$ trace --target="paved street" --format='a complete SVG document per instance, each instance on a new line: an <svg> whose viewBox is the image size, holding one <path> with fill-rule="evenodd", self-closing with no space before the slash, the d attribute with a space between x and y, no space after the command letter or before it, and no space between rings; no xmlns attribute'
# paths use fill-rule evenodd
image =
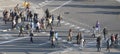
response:
<svg viewBox="0 0 120 54"><path fill-rule="evenodd" d="M32 7L31 7L33 11L38 13L39 14L39 18L45 17L44 12L47 8L48 8L51 13L55 15L56 18L54 22L54 27L55 31L58 31L59 39L57 43L56 41L56 47L54 48L51 47L51 44L49 40L49 33L50 29L47 29L46 32L42 31L38 33L39 32L35 32L33 39L33 43L30 42L30 38L28 33L27 35L25 32L24 36L20 37L18 37L19 30L18 32L17 28L16 30L11 30L10 22L9 22L6 24L4 24L4 22L2 19L2 13L3 9L7 8L10 9L14 7L17 3L21 5L24 0L18 1L20 0L14 0L5 2L5 1L0 0L0 6L2 3L2 6L0 8L0 29L0 53L3 54L120 54L120 46L113 48L111 48L111 52L108 52L106 51L105 40L102 40L103 45L102 46L102 50L101 52L97 52L96 43L96 38L92 38L91 36L92 32L91 29L94 24L95 26L96 21L99 20L101 27L102 30L105 27L107 27L109 30L110 31L108 37L109 37L111 33L119 33L120 31L120 14L119 16L120 12L119 8L120 3L118 1L112 0L25 0L31 2ZM83 31L84 37L86 41L86 44L84 49L82 50L80 49L80 45L77 45L76 42L76 36L79 31ZM70 42L67 41L68 32L70 28L73 29L73 40ZM61 14L63 18L62 22L60 27L55 26L57 25L57 17L60 13ZM99 34L97 35L98 36L99 36ZM100 34L101 35L102 37L102 34ZM7 6L8 5L10 6Z"/></svg>

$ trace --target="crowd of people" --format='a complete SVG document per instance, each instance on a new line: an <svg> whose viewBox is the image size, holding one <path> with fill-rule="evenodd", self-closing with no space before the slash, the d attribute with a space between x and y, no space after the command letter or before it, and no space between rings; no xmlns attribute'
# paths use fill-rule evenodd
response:
<svg viewBox="0 0 120 54"><path fill-rule="evenodd" d="M25 8L21 10L20 11L19 4L17 4L14 8L9 10L5 9L3 12L3 20L5 23L6 25L10 20L11 24L11 29L13 29L18 28L20 32L19 33L18 37L23 36L24 36L24 31L26 30L30 37L30 42L34 43L33 42L33 38L32 37L34 36L34 32L37 32L46 31L46 29L50 29L50 35L49 39L51 42L51 46L54 47L55 47L55 42L58 41L58 32L55 31L53 27L54 23L54 18L55 20L54 14L51 14L48 9L46 9L45 14L46 14L45 17L44 17L39 20L38 21L39 16L38 18L38 13L33 13L30 9L30 4L27 3L29 5L25 5L26 3L26 0L24 6L25 6ZM106 27L103 29L103 34L102 32L104 39L104 40L108 40L106 42L107 49L106 50L110 51L110 47L112 47L116 45L118 45L118 40L119 34L114 35L113 33L110 37L109 39L108 32L108 31ZM97 38L96 41L96 46L98 51L102 50L101 49L102 43L102 35L98 37L96 35L96 33L100 33L100 24L98 20L97 19L96 24L97 25L93 26L93 32L92 36L95 38ZM86 39L85 41L84 36L81 30L76 36L76 43L81 45L80 46L82 49L85 45ZM72 39L73 33L72 29L69 29L67 37L67 41L72 41L73 37ZM57 19L58 21L56 25L59 26L61 26L61 20L63 19L60 14L58 17L57 15ZM27 24L24 22L28 22Z"/></svg>

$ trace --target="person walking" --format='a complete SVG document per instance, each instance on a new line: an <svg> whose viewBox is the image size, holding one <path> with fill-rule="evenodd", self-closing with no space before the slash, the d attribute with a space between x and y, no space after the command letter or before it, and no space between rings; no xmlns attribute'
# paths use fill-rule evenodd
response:
<svg viewBox="0 0 120 54"><path fill-rule="evenodd" d="M69 29L68 36L68 41L72 41L72 29Z"/></svg>
<svg viewBox="0 0 120 54"><path fill-rule="evenodd" d="M80 44L80 40L82 39L82 35L81 32L78 32L77 37L76 35L77 43L78 44Z"/></svg>
<svg viewBox="0 0 120 54"><path fill-rule="evenodd" d="M117 46L119 43L119 39L118 41L119 35L120 34L116 34L115 37L115 45Z"/></svg>
<svg viewBox="0 0 120 54"><path fill-rule="evenodd" d="M33 35L33 30L31 30L30 33L30 42L34 43L33 42L33 38L34 34Z"/></svg>
<svg viewBox="0 0 120 54"><path fill-rule="evenodd" d="M19 34L18 37L22 36L20 35L24 36L23 32L24 30L23 26L21 25L19 30Z"/></svg>
<svg viewBox="0 0 120 54"><path fill-rule="evenodd" d="M110 47L111 41L109 37L106 43L107 46L106 51L110 52Z"/></svg>
<svg viewBox="0 0 120 54"><path fill-rule="evenodd" d="M51 22L53 26L54 24L54 15L52 13L51 18L52 16L52 22Z"/></svg>
<svg viewBox="0 0 120 54"><path fill-rule="evenodd" d="M52 19L50 15L48 19L48 25L47 23L46 30L48 26L49 27L52 28L52 24L50 23L52 23Z"/></svg>
<svg viewBox="0 0 120 54"><path fill-rule="evenodd" d="M96 47L97 45L97 51L101 51L101 37L100 36L96 38L98 39L96 40L97 44Z"/></svg>
<svg viewBox="0 0 120 54"><path fill-rule="evenodd" d="M106 36L108 33L108 31L106 27L103 29L104 40L106 40Z"/></svg>
<svg viewBox="0 0 120 54"><path fill-rule="evenodd" d="M46 16L46 20L49 18L50 14L49 9L48 11L48 7L45 12Z"/></svg>
<svg viewBox="0 0 120 54"><path fill-rule="evenodd" d="M97 19L96 24L95 26L97 27L95 27L98 34L99 32L100 34L100 24L98 20Z"/></svg>
<svg viewBox="0 0 120 54"><path fill-rule="evenodd" d="M62 18L60 14L57 18L58 22L57 21L57 26L61 26L61 22Z"/></svg>
<svg viewBox="0 0 120 54"><path fill-rule="evenodd" d="M111 36L111 43L110 47L113 47L115 44L115 35L113 33Z"/></svg>
<svg viewBox="0 0 120 54"><path fill-rule="evenodd" d="M94 25L92 31L93 32L92 34L92 38L93 36L95 39L96 35L96 30Z"/></svg>
<svg viewBox="0 0 120 54"><path fill-rule="evenodd" d="M53 28L51 28L50 33L50 37L49 38L51 42L51 47L55 47L55 35L54 37L55 32Z"/></svg>

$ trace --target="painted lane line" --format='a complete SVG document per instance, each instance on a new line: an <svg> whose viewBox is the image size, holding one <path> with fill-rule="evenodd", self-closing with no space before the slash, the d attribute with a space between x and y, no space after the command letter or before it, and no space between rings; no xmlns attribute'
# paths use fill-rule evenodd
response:
<svg viewBox="0 0 120 54"><path fill-rule="evenodd" d="M49 41L47 41L47 42L39 44L40 47L40 45L44 45L51 42Z"/></svg>
<svg viewBox="0 0 120 54"><path fill-rule="evenodd" d="M28 35L27 37L23 37L19 38L21 37L14 39L8 41L0 42L0 44L3 44L12 42L23 39L28 38L30 37Z"/></svg>
<svg viewBox="0 0 120 54"><path fill-rule="evenodd" d="M115 0L118 2L120 2L120 0Z"/></svg>
<svg viewBox="0 0 120 54"><path fill-rule="evenodd" d="M76 25L72 25L69 27L74 27Z"/></svg>
<svg viewBox="0 0 120 54"><path fill-rule="evenodd" d="M80 29L80 27L75 27L75 29Z"/></svg>
<svg viewBox="0 0 120 54"><path fill-rule="evenodd" d="M42 32L40 33L45 34L47 32Z"/></svg>
<svg viewBox="0 0 120 54"><path fill-rule="evenodd" d="M89 33L91 31L89 30L85 30L86 33Z"/></svg>
<svg viewBox="0 0 120 54"><path fill-rule="evenodd" d="M42 7L43 7L50 3L54 1L55 0L50 0L52 1L47 1L37 4L40 5Z"/></svg>
<svg viewBox="0 0 120 54"><path fill-rule="evenodd" d="M84 31L86 29L82 28L80 29L78 30L80 31Z"/></svg>
<svg viewBox="0 0 120 54"><path fill-rule="evenodd" d="M60 6L50 11L51 13L58 9L71 2L73 0L70 0L66 2Z"/></svg>
<svg viewBox="0 0 120 54"><path fill-rule="evenodd" d="M67 42L67 40L62 40L62 42Z"/></svg>
<svg viewBox="0 0 120 54"><path fill-rule="evenodd" d="M64 25L69 25L71 23L67 23Z"/></svg>
<svg viewBox="0 0 120 54"><path fill-rule="evenodd" d="M61 21L61 23L65 23L65 21Z"/></svg>

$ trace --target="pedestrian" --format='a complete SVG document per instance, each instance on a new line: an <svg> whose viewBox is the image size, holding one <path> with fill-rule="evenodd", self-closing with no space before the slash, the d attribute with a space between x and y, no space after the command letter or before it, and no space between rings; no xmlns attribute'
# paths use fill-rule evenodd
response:
<svg viewBox="0 0 120 54"><path fill-rule="evenodd" d="M96 30L94 25L92 30L93 32L92 37L94 37L95 39L96 35Z"/></svg>
<svg viewBox="0 0 120 54"><path fill-rule="evenodd" d="M119 34L116 34L115 37L115 45L118 45L119 42L118 37L119 39Z"/></svg>
<svg viewBox="0 0 120 54"><path fill-rule="evenodd" d="M51 22L53 26L54 22L54 15L52 13L51 17L52 15L52 22Z"/></svg>
<svg viewBox="0 0 120 54"><path fill-rule="evenodd" d="M38 21L36 25L36 32L40 32L40 22Z"/></svg>
<svg viewBox="0 0 120 54"><path fill-rule="evenodd" d="M27 33L29 33L29 32L31 28L30 24L29 22L26 26Z"/></svg>
<svg viewBox="0 0 120 54"><path fill-rule="evenodd" d="M85 44L85 40L82 38L80 41L80 49L82 50L83 49Z"/></svg>
<svg viewBox="0 0 120 54"><path fill-rule="evenodd" d="M80 44L80 40L82 39L82 35L81 32L78 32L77 37L76 35L77 44Z"/></svg>
<svg viewBox="0 0 120 54"><path fill-rule="evenodd" d="M33 38L34 34L33 35L33 30L31 30L30 33L30 42L34 43L33 42Z"/></svg>
<svg viewBox="0 0 120 54"><path fill-rule="evenodd" d="M19 29L19 33L18 37L22 36L20 35L24 36L23 32L24 30L23 26L21 25Z"/></svg>
<svg viewBox="0 0 120 54"><path fill-rule="evenodd" d="M60 14L57 18L58 22L57 21L57 26L61 26L61 22L62 18Z"/></svg>
<svg viewBox="0 0 120 54"><path fill-rule="evenodd" d="M110 47L111 41L109 37L106 43L107 43L107 46L106 51L110 52Z"/></svg>
<svg viewBox="0 0 120 54"><path fill-rule="evenodd" d="M55 38L58 44L58 32L55 32Z"/></svg>
<svg viewBox="0 0 120 54"><path fill-rule="evenodd" d="M47 8L45 12L46 16L46 20L49 18L50 14L48 8Z"/></svg>
<svg viewBox="0 0 120 54"><path fill-rule="evenodd" d="M113 33L111 36L111 43L110 47L113 47L115 44L115 35Z"/></svg>
<svg viewBox="0 0 120 54"><path fill-rule="evenodd" d="M33 18L33 15L31 11L29 13L29 21L31 21L32 23L33 19L32 16Z"/></svg>
<svg viewBox="0 0 120 54"><path fill-rule="evenodd" d="M49 39L51 39L52 35L53 37L55 32L54 30L55 29L51 28L50 33Z"/></svg>
<svg viewBox="0 0 120 54"><path fill-rule="evenodd" d="M3 19L5 23L5 25L8 20L8 10L6 8L3 12Z"/></svg>
<svg viewBox="0 0 120 54"><path fill-rule="evenodd" d="M52 19L51 16L49 16L48 21L46 28L47 30L47 26L48 27L52 28L52 24L50 23L52 23Z"/></svg>
<svg viewBox="0 0 120 54"><path fill-rule="evenodd" d="M41 25L43 26L41 26L44 31L46 31L45 19L43 17L41 20Z"/></svg>
<svg viewBox="0 0 120 54"><path fill-rule="evenodd" d="M54 37L55 33L55 32L53 28L51 28L50 33L50 37L49 38L51 42L51 47L55 47L55 35Z"/></svg>
<svg viewBox="0 0 120 54"><path fill-rule="evenodd" d="M97 19L96 24L95 26L97 27L95 27L98 34L100 31L100 24L98 20Z"/></svg>
<svg viewBox="0 0 120 54"><path fill-rule="evenodd" d="M96 38L98 39L96 40L97 44L96 47L97 45L97 51L101 51L101 37L100 36Z"/></svg>
<svg viewBox="0 0 120 54"><path fill-rule="evenodd" d="M106 36L108 33L108 31L106 27L103 29L104 40L106 40Z"/></svg>
<svg viewBox="0 0 120 54"><path fill-rule="evenodd" d="M69 29L68 36L68 41L72 41L72 29Z"/></svg>

